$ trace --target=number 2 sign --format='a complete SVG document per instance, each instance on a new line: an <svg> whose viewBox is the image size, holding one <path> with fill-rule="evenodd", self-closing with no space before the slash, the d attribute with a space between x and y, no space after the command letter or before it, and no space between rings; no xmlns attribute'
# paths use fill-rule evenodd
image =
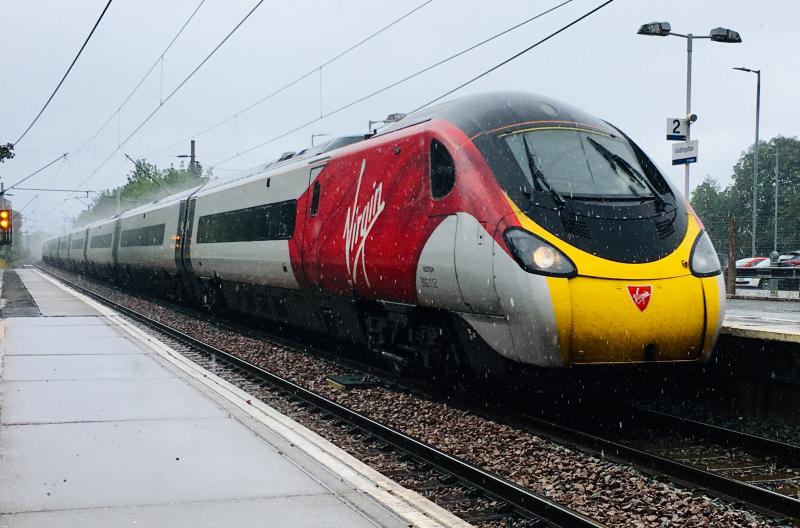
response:
<svg viewBox="0 0 800 528"><path fill-rule="evenodd" d="M688 119L672 118L667 118L667 123L666 136L667 140L685 141L687 137L688 127Z"/></svg>

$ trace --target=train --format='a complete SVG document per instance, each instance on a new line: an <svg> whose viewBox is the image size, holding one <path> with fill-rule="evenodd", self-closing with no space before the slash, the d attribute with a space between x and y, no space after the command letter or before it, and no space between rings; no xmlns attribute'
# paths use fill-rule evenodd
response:
<svg viewBox="0 0 800 528"><path fill-rule="evenodd" d="M417 367L442 372L465 370L499 377L520 366L552 371L596 365L611 366L708 362L718 336L726 300L719 260L702 223L686 201L636 143L610 123L560 101L528 93L494 92L462 97L415 112L372 134L342 137L296 153L289 152L236 178L218 179L85 226L44 243L43 258L47 263L214 311L221 310L341 340L398 368Z"/></svg>

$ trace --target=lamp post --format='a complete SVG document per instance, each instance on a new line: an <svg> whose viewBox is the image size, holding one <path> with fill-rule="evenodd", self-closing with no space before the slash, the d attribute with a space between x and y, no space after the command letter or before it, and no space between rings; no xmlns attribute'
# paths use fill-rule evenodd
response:
<svg viewBox="0 0 800 528"><path fill-rule="evenodd" d="M779 181L779 152L776 147L776 159L774 169L775 182L774 209L774 230L773 249L773 253L777 253L778 227L778 203Z"/></svg>
<svg viewBox="0 0 800 528"><path fill-rule="evenodd" d="M729 43L741 43L741 38L738 32L728 29L719 27L711 30L708 35L681 34L672 32L670 23L666 22L652 22L641 26L636 34L648 36L676 36L686 39L687 43L687 73L686 96L686 117L688 121L686 140L690 141L691 111L691 95L693 39L709 39L716 42ZM684 195L688 202L689 198L690 165L687 162L685 170Z"/></svg>
<svg viewBox="0 0 800 528"><path fill-rule="evenodd" d="M756 238L757 216L757 183L759 159L759 130L760 108L760 84L761 70L755 70L743 67L734 67L735 70L757 74L756 109L755 138L754 152L752 198L752 227L751 250L751 256L756 257Z"/></svg>

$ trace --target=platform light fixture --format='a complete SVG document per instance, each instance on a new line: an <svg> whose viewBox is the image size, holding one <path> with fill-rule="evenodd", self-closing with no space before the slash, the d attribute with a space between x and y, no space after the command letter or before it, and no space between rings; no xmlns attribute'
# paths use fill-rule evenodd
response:
<svg viewBox="0 0 800 528"><path fill-rule="evenodd" d="M719 27L710 31L710 37L712 41L726 43L741 43L742 41L740 36L738 32L725 28Z"/></svg>
<svg viewBox="0 0 800 528"><path fill-rule="evenodd" d="M653 22L646 24L642 25L638 31L637 34L649 36L668 36L671 31L671 26L669 22Z"/></svg>

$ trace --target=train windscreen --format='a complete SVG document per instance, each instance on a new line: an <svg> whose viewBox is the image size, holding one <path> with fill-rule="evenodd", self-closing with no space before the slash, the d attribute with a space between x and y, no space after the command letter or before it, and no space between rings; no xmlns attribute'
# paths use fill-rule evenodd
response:
<svg viewBox="0 0 800 528"><path fill-rule="evenodd" d="M545 125L525 128L498 134L501 144L506 146L525 177L529 188L542 192L549 192L573 199L646 199L654 197L654 189L629 142L625 139L587 128Z"/></svg>

